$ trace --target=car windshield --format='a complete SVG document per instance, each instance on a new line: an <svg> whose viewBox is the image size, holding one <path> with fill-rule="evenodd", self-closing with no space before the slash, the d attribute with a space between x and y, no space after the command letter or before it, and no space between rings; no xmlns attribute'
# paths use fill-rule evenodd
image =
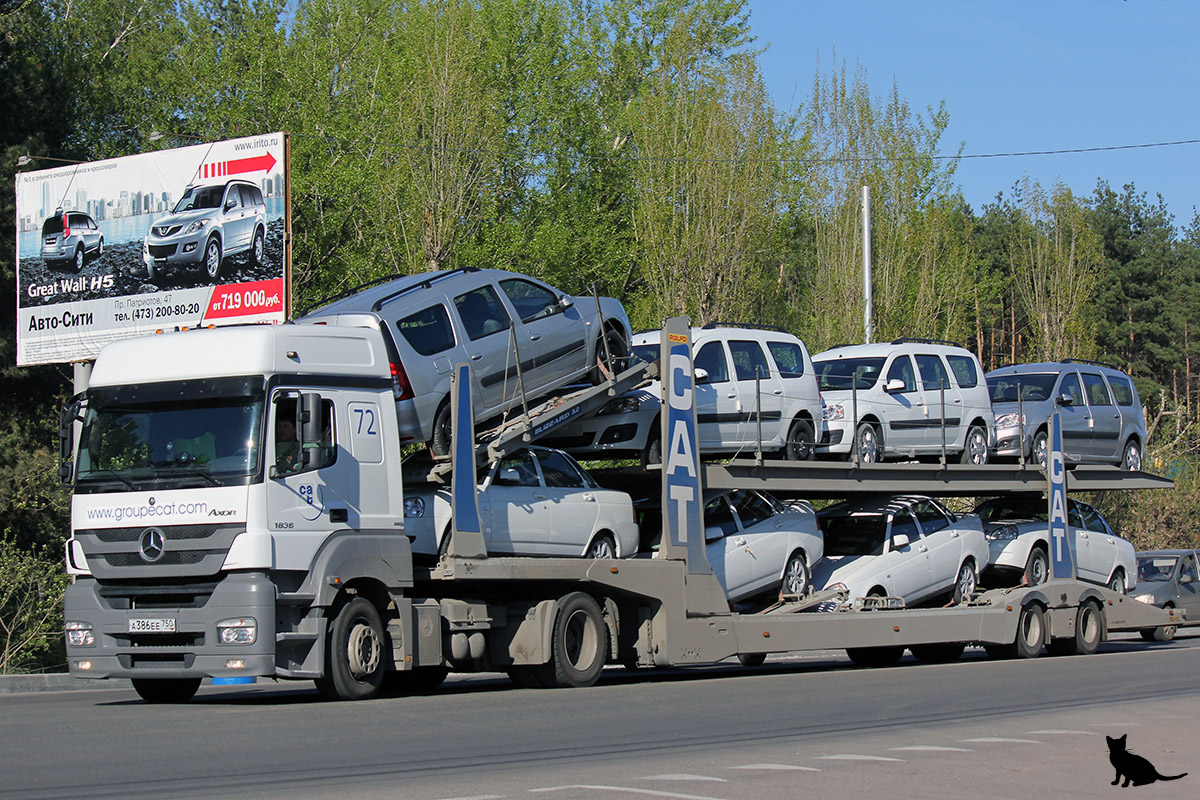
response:
<svg viewBox="0 0 1200 800"><path fill-rule="evenodd" d="M826 557L839 556L882 555L886 536L886 519L884 515L876 513L826 517L821 521Z"/></svg>
<svg viewBox="0 0 1200 800"><path fill-rule="evenodd" d="M210 186L208 187L189 187L174 208L173 213L199 209L214 209L220 207L224 191L224 186Z"/></svg>
<svg viewBox="0 0 1200 800"><path fill-rule="evenodd" d="M1137 567L1138 581L1162 581L1170 579L1173 574L1178 560L1178 556L1152 555L1154 556L1137 556Z"/></svg>
<svg viewBox="0 0 1200 800"><path fill-rule="evenodd" d="M1018 402L1018 397L1024 402L1046 401L1050 396L1057 378L1056 374L1042 374L1018 374L988 377L987 382L992 402Z"/></svg>
<svg viewBox="0 0 1200 800"><path fill-rule="evenodd" d="M1048 517L1048 502L1043 499L1035 497L1031 498L1003 498L986 501L978 506L975 511L984 523L1006 520L1029 520L1046 521Z"/></svg>
<svg viewBox="0 0 1200 800"><path fill-rule="evenodd" d="M875 385L881 373L885 358L881 357L862 358L850 358L813 362L821 390L848 390L854 388L861 390L869 389Z"/></svg>
<svg viewBox="0 0 1200 800"><path fill-rule="evenodd" d="M660 350L660 346L657 342L653 344L635 345L632 349L632 353L635 358L646 363L652 363L659 358Z"/></svg>
<svg viewBox="0 0 1200 800"><path fill-rule="evenodd" d="M76 464L76 484L115 480L140 489L183 484L194 485L197 479L208 485L242 482L260 472L262 395L199 397L187 399L142 399L107 396L102 392L93 394L85 412Z"/></svg>

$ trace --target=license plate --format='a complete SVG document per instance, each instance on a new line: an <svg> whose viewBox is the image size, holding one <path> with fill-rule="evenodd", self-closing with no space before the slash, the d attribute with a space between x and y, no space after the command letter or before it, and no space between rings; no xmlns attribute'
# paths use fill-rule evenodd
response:
<svg viewBox="0 0 1200 800"><path fill-rule="evenodd" d="M139 618L128 620L128 632L133 633L165 633L176 632L176 620L173 618Z"/></svg>

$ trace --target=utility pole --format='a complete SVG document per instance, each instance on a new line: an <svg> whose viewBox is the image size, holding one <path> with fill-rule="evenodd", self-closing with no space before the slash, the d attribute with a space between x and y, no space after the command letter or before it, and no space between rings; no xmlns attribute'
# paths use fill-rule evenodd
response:
<svg viewBox="0 0 1200 800"><path fill-rule="evenodd" d="M872 319L873 315L872 310L873 301L872 294L871 265L870 197L869 186L863 186L863 287L864 295L864 341L868 344L872 342L873 330Z"/></svg>

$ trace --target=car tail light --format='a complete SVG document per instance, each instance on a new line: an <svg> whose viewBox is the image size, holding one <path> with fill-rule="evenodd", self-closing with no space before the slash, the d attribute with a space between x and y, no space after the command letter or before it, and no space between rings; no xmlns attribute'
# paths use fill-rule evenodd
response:
<svg viewBox="0 0 1200 800"><path fill-rule="evenodd" d="M62 218L63 226L62 235L64 240L70 236L70 230L68 221L68 217L65 213Z"/></svg>
<svg viewBox="0 0 1200 800"><path fill-rule="evenodd" d="M411 385L402 365L398 362L391 362L390 367L393 383L393 391L397 400L402 400L411 399L414 395Z"/></svg>

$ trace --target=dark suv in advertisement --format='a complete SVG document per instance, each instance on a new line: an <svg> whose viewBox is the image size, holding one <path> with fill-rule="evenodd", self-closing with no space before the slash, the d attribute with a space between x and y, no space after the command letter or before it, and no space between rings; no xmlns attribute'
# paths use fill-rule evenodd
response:
<svg viewBox="0 0 1200 800"><path fill-rule="evenodd" d="M143 260L150 280L157 279L167 267L202 265L210 281L216 281L220 276L224 260L230 256L248 252L255 266L262 263L266 231L266 206L261 189L253 183L243 180L231 180L223 184L187 187L171 214L154 222L143 244Z"/></svg>
<svg viewBox="0 0 1200 800"><path fill-rule="evenodd" d="M54 215L44 220L42 228L41 250L42 258L47 267L58 265L67 265L76 272L80 272L89 258L95 259L102 255L104 243L103 237L92 217L86 213L75 211L64 212L59 209Z"/></svg>

